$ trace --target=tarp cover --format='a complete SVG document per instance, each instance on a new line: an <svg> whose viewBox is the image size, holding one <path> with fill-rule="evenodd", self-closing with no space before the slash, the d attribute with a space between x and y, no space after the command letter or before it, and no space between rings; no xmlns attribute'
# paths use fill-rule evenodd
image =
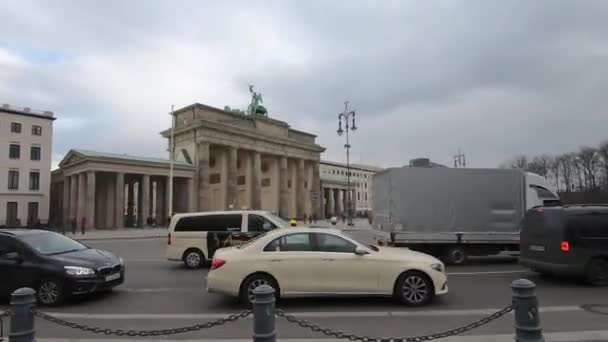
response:
<svg viewBox="0 0 608 342"><path fill-rule="evenodd" d="M452 233L456 232L473 233L513 233L518 231L525 204L525 174L518 170L502 169L428 168L414 167L388 169L376 174L373 179L373 227L385 231L432 233Z"/></svg>

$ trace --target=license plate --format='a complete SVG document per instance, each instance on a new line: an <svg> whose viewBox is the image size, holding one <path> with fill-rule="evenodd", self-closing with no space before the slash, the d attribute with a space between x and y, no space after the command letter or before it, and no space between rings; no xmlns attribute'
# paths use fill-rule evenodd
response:
<svg viewBox="0 0 608 342"><path fill-rule="evenodd" d="M118 279L121 277L120 273L115 273L117 274L114 274L106 276L105 281L107 282Z"/></svg>
<svg viewBox="0 0 608 342"><path fill-rule="evenodd" d="M532 251L540 252L544 252L545 251L545 247L541 245L530 245L529 248Z"/></svg>

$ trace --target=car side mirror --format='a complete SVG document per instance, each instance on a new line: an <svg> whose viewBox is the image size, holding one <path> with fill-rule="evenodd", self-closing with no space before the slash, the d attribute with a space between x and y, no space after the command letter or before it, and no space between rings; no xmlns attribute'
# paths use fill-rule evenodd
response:
<svg viewBox="0 0 608 342"><path fill-rule="evenodd" d="M17 252L8 252L10 253L6 253L3 257L3 259L14 261L19 264L23 262L23 257Z"/></svg>
<svg viewBox="0 0 608 342"><path fill-rule="evenodd" d="M357 255L361 256L369 254L369 252L363 248L361 247L356 247L354 253Z"/></svg>
<svg viewBox="0 0 608 342"><path fill-rule="evenodd" d="M263 230L266 231L270 231L272 228L271 224L268 222L264 222L263 225Z"/></svg>

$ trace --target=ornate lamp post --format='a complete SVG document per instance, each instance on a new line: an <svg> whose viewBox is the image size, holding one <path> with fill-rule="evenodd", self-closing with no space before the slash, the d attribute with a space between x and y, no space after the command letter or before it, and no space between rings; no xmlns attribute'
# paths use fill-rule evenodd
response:
<svg viewBox="0 0 608 342"><path fill-rule="evenodd" d="M345 131L346 139L346 144L344 145L346 150L347 164L347 224L352 227L353 223L353 195L351 189L351 185L350 178L351 174L350 167L350 157L349 153L350 148L349 139L349 130L356 131L357 129L355 118L355 111L353 110L349 111L348 106L349 101L344 101L345 106L344 111L338 115L338 119L339 127L337 131L338 136L342 136ZM349 119L352 119L352 124L349 124ZM344 122L344 131L342 125Z"/></svg>

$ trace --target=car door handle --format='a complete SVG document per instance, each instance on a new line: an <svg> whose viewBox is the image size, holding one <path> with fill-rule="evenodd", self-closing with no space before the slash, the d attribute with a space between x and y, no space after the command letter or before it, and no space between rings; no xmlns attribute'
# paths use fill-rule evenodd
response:
<svg viewBox="0 0 608 342"><path fill-rule="evenodd" d="M269 261L274 262L280 262L283 260L279 259L272 259Z"/></svg>
<svg viewBox="0 0 608 342"><path fill-rule="evenodd" d="M334 261L334 259L330 258L323 258L322 261Z"/></svg>

